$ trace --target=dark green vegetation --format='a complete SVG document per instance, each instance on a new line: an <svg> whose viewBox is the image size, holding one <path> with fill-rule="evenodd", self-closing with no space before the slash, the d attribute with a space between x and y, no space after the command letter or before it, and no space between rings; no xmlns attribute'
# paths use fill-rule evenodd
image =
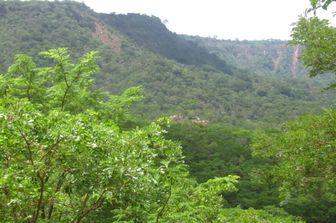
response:
<svg viewBox="0 0 336 223"><path fill-rule="evenodd" d="M274 166L268 170L275 181L279 183L280 187L280 196L286 209L296 215L303 215L312 222L333 222L336 218L336 203L335 196L336 192L335 188L336 182L336 140L336 110L328 110L319 116L307 116L286 124L281 132L271 134L259 133L255 136L254 151L256 156L270 158L277 161L280 165Z"/></svg>
<svg viewBox="0 0 336 223"><path fill-rule="evenodd" d="M302 48L287 46L286 42L274 40L264 41L227 41L178 35L170 32L157 18L140 15L97 14L82 4L71 2L30 2L10 1L0 3L0 56L1 71L0 82L0 222L238 222L272 223L299 222L300 218L312 223L329 223L335 220L335 111L329 109L321 115L309 115L280 127L281 123L306 113L320 113L324 108L335 105L335 91L320 91L331 83L326 78L308 79L301 63L297 61L296 52L303 52L303 61L313 77L323 72L336 73L333 61L335 49L334 28L316 19L302 18L294 30L294 44L303 44ZM169 126L166 119L152 120L157 117L175 114L175 121ZM314 11L328 1L312 1ZM254 127L264 129L255 132ZM70 61L69 53L74 57Z"/></svg>
<svg viewBox="0 0 336 223"><path fill-rule="evenodd" d="M120 32L133 39L138 44L150 50L155 53L167 58L175 60L180 63L190 65L194 65L198 67L206 66L210 66L231 75L236 68L231 65L228 65L224 60L220 60L217 56L208 52L205 48L199 47L194 43L185 39L185 38L169 31L164 25L158 17L150 17L138 14L117 15L115 14L101 14L100 17L103 21L119 30Z"/></svg>
<svg viewBox="0 0 336 223"><path fill-rule="evenodd" d="M250 208L248 207L261 208L271 205L275 205L279 203L277 185L270 181L261 180L259 175L264 175L263 179L268 177L262 173L276 163L272 159L256 157L252 157L252 151L250 147L250 142L252 137L251 132L243 129L236 128L220 125L213 125L177 124L172 124L168 131L167 137L173 139L180 141L184 152L186 163L190 168L190 173L196 178L198 182L204 182L216 176L224 176L230 174L234 174L241 177L237 186L239 191L234 193L226 194L225 196L228 202L226 205L231 207L240 206L243 208Z"/></svg>

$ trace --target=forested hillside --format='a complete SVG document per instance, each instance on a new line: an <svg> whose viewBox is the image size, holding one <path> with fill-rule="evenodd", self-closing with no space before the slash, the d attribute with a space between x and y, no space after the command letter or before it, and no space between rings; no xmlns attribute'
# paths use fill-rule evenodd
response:
<svg viewBox="0 0 336 223"><path fill-rule="evenodd" d="M284 79L280 80L275 77L268 77L257 75L252 72L236 68L192 43L179 36L168 31L157 18L140 15L104 15L95 13L83 4L71 2L19 2L0 3L1 10L0 27L1 49L3 53L0 58L2 71L12 62L16 53L27 53L33 56L39 52L50 48L67 47L76 59L84 51L97 50L100 56L98 60L101 70L96 85L114 93L119 93L131 86L143 86L145 94L144 100L135 106L136 113L147 118L154 118L163 115L181 115L191 118L199 117L212 122L224 122L236 125L254 126L260 124L272 126L305 113L314 113L334 103L336 99L331 92L321 92L323 85L310 80L294 79ZM178 59L183 57L185 61Z"/></svg>
<svg viewBox="0 0 336 223"><path fill-rule="evenodd" d="M183 37L168 30L159 18L153 16L151 17L144 15L130 13L126 15L118 14L100 14L99 17L105 22L113 27L117 28L119 31L133 39L138 44L162 56L176 61L183 64L192 65L199 67L211 66L227 74L232 74L237 68L228 64L223 60L220 59L214 54L209 53L205 48L199 46L191 41L187 41Z"/></svg>

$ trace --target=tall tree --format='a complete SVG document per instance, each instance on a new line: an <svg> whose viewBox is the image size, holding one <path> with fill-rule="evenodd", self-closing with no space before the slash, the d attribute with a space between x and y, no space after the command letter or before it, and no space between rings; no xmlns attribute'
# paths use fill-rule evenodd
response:
<svg viewBox="0 0 336 223"><path fill-rule="evenodd" d="M336 74L336 66L335 62L336 52L336 28L330 25L329 21L320 19L316 15L316 10L320 8L327 10L329 5L335 1L331 0L311 0L312 8L307 11L314 11L314 16L310 18L308 12L304 17L300 17L300 18L296 25L293 29L292 34L293 41L292 39L291 43L295 45L300 45L304 46L303 54L300 57L304 63L307 68L309 68L310 76L315 76L319 74L327 73L331 73ZM336 88L336 84L335 82L330 85L330 88Z"/></svg>
<svg viewBox="0 0 336 223"><path fill-rule="evenodd" d="M175 176L171 173L179 167L184 172L180 148L177 144L162 138L162 130L158 122L144 128L127 131L122 131L115 122L115 113L141 97L137 88L129 89L123 96L112 96L92 90L92 81L90 77L97 69L95 62L95 52L91 52L83 56L76 65L71 62L66 49L56 49L41 53L41 55L54 61L55 65L50 67L37 67L30 57L23 55L18 55L15 63L9 68L8 73L0 77L1 94L0 119L1 129L0 140L1 144L0 181L0 209L2 222L39 222L43 221L62 222L81 222L95 212L108 204L116 217L126 211L135 219L140 218L139 207L144 206L140 211L147 212L152 208L160 208L161 203L152 200L166 195L166 186ZM148 196L150 192L154 196Z"/></svg>

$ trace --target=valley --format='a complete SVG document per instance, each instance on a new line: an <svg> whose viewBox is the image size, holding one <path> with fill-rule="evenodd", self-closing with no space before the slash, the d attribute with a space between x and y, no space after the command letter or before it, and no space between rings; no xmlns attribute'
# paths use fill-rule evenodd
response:
<svg viewBox="0 0 336 223"><path fill-rule="evenodd" d="M207 37L180 35L170 31L158 17L132 13L126 14L112 14L97 13L82 3L67 1L0 1L0 123L3 129L0 138L1 167L0 174L0 222L223 222L286 222L331 223L336 218L334 181L335 115L336 93L334 89L325 90L333 81L332 74L309 77L310 69L300 60L305 48L282 40L225 40ZM320 162L310 158L319 157Z"/></svg>

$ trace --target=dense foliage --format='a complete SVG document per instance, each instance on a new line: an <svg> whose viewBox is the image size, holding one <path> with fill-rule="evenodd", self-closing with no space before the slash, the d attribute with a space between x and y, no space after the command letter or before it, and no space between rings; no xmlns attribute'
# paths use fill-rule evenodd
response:
<svg viewBox="0 0 336 223"><path fill-rule="evenodd" d="M250 145L252 135L251 131L228 126L218 125L203 125L188 123L180 123L178 124L172 124L168 130L167 137L181 142L186 163L189 167L190 173L195 177L198 182L203 182L217 176L225 176L229 174L234 174L241 177L237 185L238 191L224 195L227 201L226 206L234 207L239 206L243 208L263 208L270 205L279 205L278 190L279 185L269 180L264 170L271 168L276 162L271 159L253 157Z"/></svg>
<svg viewBox="0 0 336 223"><path fill-rule="evenodd" d="M137 90L127 97L112 96L90 90L92 83L90 77L96 70L94 51L87 54L76 64L71 63L66 49L56 49L41 53L42 56L53 60L56 65L45 67L37 67L30 57L23 55L18 55L15 62L1 78L1 117L1 154L0 209L2 222L36 222L40 221L55 222L92 222L88 220L101 211L111 220L116 221L129 220L145 222L161 218L177 219L186 214L192 219L193 215L189 213L197 210L196 204L203 204L204 208L194 218L203 221L216 219L220 209L221 198L217 196L217 192L235 190L236 177L217 178L195 187L193 183L186 178L188 173L183 164L180 147L176 143L162 138L163 131L157 122L143 128L126 131L119 129L114 117L116 106L120 109L131 100L137 100ZM170 200L182 199L185 192L192 196L184 205L192 210L182 210L177 206L167 206ZM183 192L178 190L182 185L186 188ZM164 213L165 209L169 210L169 217Z"/></svg>
<svg viewBox="0 0 336 223"><path fill-rule="evenodd" d="M241 175L241 169L246 160L250 159L249 140L249 135L248 131L241 129L237 129L230 127L226 127L222 125L202 125L189 123L181 124L172 124L168 130L169 130L167 137L180 141L182 143L184 155L186 156L186 161L190 168L192 175L196 177L198 181L203 182L216 176L223 176L234 173L235 174Z"/></svg>
<svg viewBox="0 0 336 223"><path fill-rule="evenodd" d="M335 171L336 163L335 141L336 135L336 114L335 110L328 110L319 116L311 116L303 117L294 122L288 124L284 126L283 131L273 134L260 134L255 137L254 146L255 154L264 157L271 157L280 163L272 168L273 176L281 185L280 191L283 205L288 207L288 211L295 214L305 216L309 222L332 222L336 217L335 207L336 203L336 190L335 192L336 178Z"/></svg>
<svg viewBox="0 0 336 223"><path fill-rule="evenodd" d="M296 44L305 46L303 54L300 58L304 63L305 67L309 68L309 73L312 78L320 74L332 73L335 74L336 72L336 67L334 62L336 54L336 49L335 45L336 41L336 28L330 25L327 20L322 20L317 17L301 17L296 26L294 27L292 35L293 39L291 44ZM336 84L335 82L329 85L330 88L336 88Z"/></svg>

